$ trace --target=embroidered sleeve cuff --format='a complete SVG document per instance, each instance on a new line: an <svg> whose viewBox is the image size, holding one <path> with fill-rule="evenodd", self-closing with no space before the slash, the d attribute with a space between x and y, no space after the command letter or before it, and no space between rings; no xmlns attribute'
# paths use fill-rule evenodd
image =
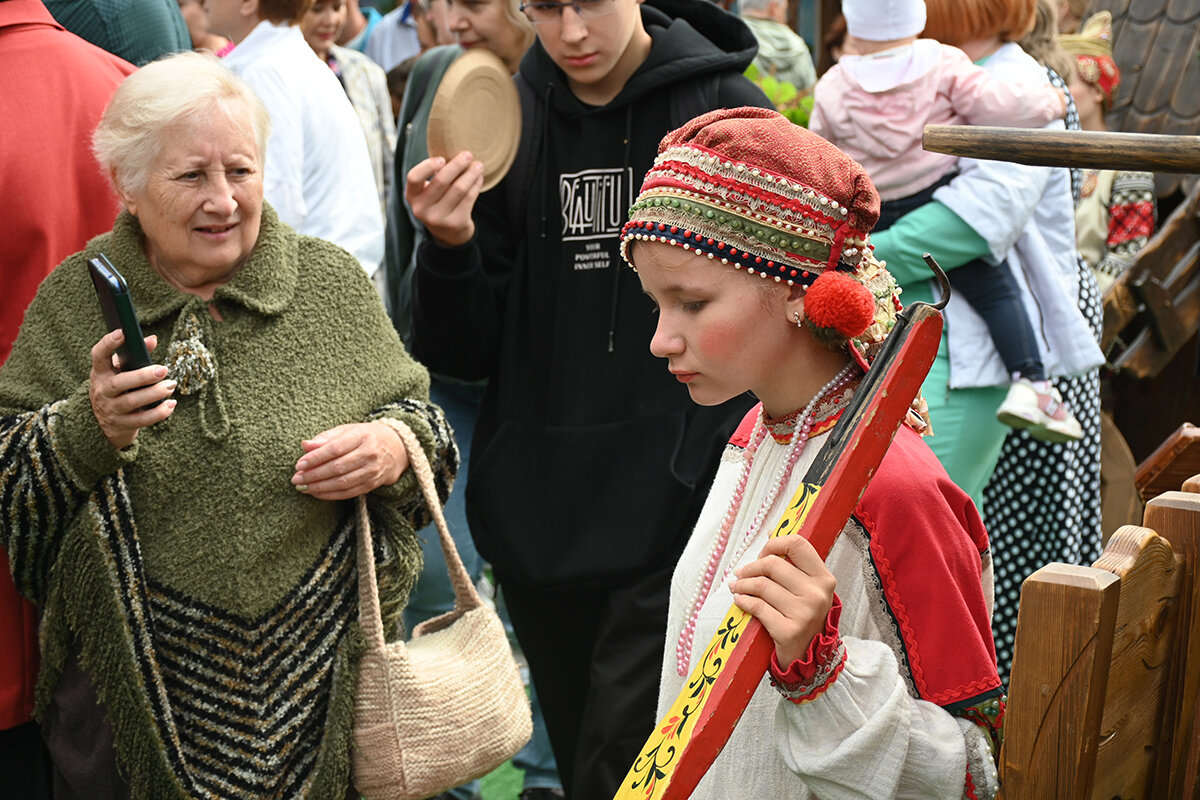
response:
<svg viewBox="0 0 1200 800"><path fill-rule="evenodd" d="M781 695L794 703L801 704L817 697L833 684L844 665L846 658L846 651L838 632L838 624L842 607L840 600L836 595L826 620L824 629L813 638L803 659L793 661L786 670L780 665L774 653L772 654L769 669L771 683Z"/></svg>

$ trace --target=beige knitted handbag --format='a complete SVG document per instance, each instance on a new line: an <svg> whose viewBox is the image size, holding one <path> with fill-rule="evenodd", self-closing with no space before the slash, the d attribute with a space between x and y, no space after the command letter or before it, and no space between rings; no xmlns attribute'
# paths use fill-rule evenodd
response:
<svg viewBox="0 0 1200 800"><path fill-rule="evenodd" d="M368 642L359 670L354 722L352 764L354 786L368 800L421 800L486 774L513 756L530 739L532 728L529 704L503 626L495 612L483 603L470 580L450 536L434 487L431 469L416 436L401 422L384 419L401 436L423 493L436 522L456 598L455 610L416 626L411 641L385 644L377 586L371 534L365 499L358 499L359 537L357 552L359 583L359 620Z"/></svg>

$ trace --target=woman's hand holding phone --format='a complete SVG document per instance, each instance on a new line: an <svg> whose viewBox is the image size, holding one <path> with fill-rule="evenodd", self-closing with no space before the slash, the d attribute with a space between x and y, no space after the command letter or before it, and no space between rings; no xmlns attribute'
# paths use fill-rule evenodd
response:
<svg viewBox="0 0 1200 800"><path fill-rule="evenodd" d="M92 364L90 375L89 396L93 411L102 432L113 447L119 450L131 446L140 429L154 424L170 416L176 405L175 399L168 399L175 390L176 381L166 380L167 368L158 364L124 372L120 371L116 358L117 351L124 342L124 333L119 328L105 335L91 350ZM157 336L144 337L147 350L152 352L157 344Z"/></svg>

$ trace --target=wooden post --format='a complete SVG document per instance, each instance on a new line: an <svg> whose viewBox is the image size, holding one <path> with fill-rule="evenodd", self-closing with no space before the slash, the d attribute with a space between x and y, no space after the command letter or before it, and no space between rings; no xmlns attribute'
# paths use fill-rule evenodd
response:
<svg viewBox="0 0 1200 800"><path fill-rule="evenodd" d="M1177 633L1172 660L1174 667L1164 712L1163 739L1155 780L1155 796L1175 798L1194 798L1200 790L1198 775L1200 764L1200 573L1200 494L1171 491L1149 500L1144 519L1145 526L1154 530L1169 542L1180 562Z"/></svg>
<svg viewBox="0 0 1200 800"><path fill-rule="evenodd" d="M1088 798L1094 773L1119 597L1119 578L1105 570L1055 563L1040 569L1023 582L1001 758L1002 794L1010 800L1037 800L1053 798Z"/></svg>
<svg viewBox="0 0 1200 800"><path fill-rule="evenodd" d="M1120 594L1092 797L1096 800L1115 798L1146 798L1162 796L1152 785L1158 760L1171 754L1162 748L1161 735L1164 711L1172 677L1172 658L1177 626L1178 562L1168 542L1149 528L1125 525L1116 531L1094 567L1108 571L1120 578Z"/></svg>

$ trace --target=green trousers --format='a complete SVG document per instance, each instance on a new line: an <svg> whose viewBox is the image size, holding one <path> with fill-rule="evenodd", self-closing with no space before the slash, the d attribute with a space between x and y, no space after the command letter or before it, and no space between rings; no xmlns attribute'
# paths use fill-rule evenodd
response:
<svg viewBox="0 0 1200 800"><path fill-rule="evenodd" d="M982 513L983 490L995 469L1003 442L1010 429L996 419L995 413L1007 394L1008 386L956 389L949 388L950 367L947 336L944 332L937 356L921 389L928 404L934 435L925 439L954 482L969 494ZM903 298L906 303L931 299L926 282L904 286Z"/></svg>

